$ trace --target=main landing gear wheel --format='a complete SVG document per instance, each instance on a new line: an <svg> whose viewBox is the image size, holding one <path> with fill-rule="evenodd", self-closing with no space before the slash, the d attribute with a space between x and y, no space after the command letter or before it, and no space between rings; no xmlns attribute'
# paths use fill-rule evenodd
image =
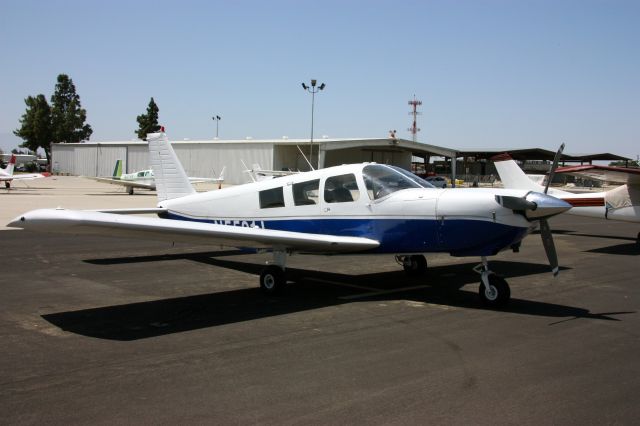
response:
<svg viewBox="0 0 640 426"><path fill-rule="evenodd" d="M282 290L286 283L286 278L284 270L280 266L274 265L269 265L264 269L260 275L260 286L262 290L265 294L272 295L279 294Z"/></svg>
<svg viewBox="0 0 640 426"><path fill-rule="evenodd" d="M486 287L484 282L481 281L479 292L480 298L483 304L492 307L502 307L506 305L510 298L510 289L507 281L503 278L494 274L490 274L487 278L488 282L488 288Z"/></svg>
<svg viewBox="0 0 640 426"><path fill-rule="evenodd" d="M134 189L131 185L129 188L128 186L127 192L129 195L133 195L134 193Z"/></svg>
<svg viewBox="0 0 640 426"><path fill-rule="evenodd" d="M425 274L427 269L427 262L426 258L422 255L412 255L410 256L405 256L402 260L402 265L405 272L408 276L416 277L421 276Z"/></svg>
<svg viewBox="0 0 640 426"><path fill-rule="evenodd" d="M6 189L10 189L10 185L11 186L9 181L5 181L5 187Z"/></svg>

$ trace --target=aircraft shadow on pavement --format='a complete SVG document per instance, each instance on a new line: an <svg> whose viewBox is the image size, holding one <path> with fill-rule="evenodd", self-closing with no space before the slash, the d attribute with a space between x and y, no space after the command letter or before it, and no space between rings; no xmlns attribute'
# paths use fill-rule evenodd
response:
<svg viewBox="0 0 640 426"><path fill-rule="evenodd" d="M85 263L100 265L110 265L134 263L156 262L159 261L175 260L207 258L213 256L220 257L247 254L245 251L239 250L226 250L224 251L188 252L184 253L137 256L131 256L111 258L89 259L84 260Z"/></svg>
<svg viewBox="0 0 640 426"><path fill-rule="evenodd" d="M637 256L640 255L640 246L636 243L629 243L625 244L620 244L604 247L593 249L587 250L587 252L604 254L623 255Z"/></svg>
<svg viewBox="0 0 640 426"><path fill-rule="evenodd" d="M283 295L277 297L265 296L259 288L242 289L176 298L49 314L41 316L45 320L66 331L86 336L110 340L129 341L288 314L351 303L354 297L360 300L408 300L468 309L486 309L480 304L476 291L459 290L466 284L478 284L478 275L469 270L475 263L460 264L432 267L426 277L408 279L402 271L385 272L358 276L288 268L288 275L294 284L288 285ZM633 312L594 313L582 308L512 298L510 305L501 312L557 318L555 323L580 318L618 321L608 315L629 313ZM493 261L491 267L509 277L513 277L544 273L548 273L548 265L517 262ZM263 265L208 258L205 253L183 255L175 258L189 258L196 261L258 275ZM164 256L149 256L141 261L160 260Z"/></svg>

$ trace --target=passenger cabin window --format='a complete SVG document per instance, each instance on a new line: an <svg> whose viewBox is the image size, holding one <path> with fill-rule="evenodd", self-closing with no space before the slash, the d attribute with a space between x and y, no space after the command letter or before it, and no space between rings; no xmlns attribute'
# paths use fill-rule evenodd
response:
<svg viewBox="0 0 640 426"><path fill-rule="evenodd" d="M309 205L313 205L318 204L319 186L319 179L314 180L303 182L293 184L293 196L295 206Z"/></svg>
<svg viewBox="0 0 640 426"><path fill-rule="evenodd" d="M283 192L283 188L281 187L265 190L259 192L259 196L260 208L272 208L283 207L285 206Z"/></svg>
<svg viewBox="0 0 640 426"><path fill-rule="evenodd" d="M325 182L324 195L325 202L330 203L353 202L359 198L359 191L354 174L346 174L344 175L335 176L327 178Z"/></svg>
<svg viewBox="0 0 640 426"><path fill-rule="evenodd" d="M383 165L366 165L363 170L363 176L369 197L373 200L379 199L394 192L405 189L414 188L434 188L432 185L415 175L399 167Z"/></svg>

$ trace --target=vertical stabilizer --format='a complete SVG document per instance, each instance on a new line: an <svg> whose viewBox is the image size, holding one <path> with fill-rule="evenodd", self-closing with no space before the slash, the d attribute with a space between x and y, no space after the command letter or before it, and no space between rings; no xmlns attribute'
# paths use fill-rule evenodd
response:
<svg viewBox="0 0 640 426"><path fill-rule="evenodd" d="M516 162L507 154L502 154L492 158L497 171L504 187L510 189L522 189L540 192L544 192L544 187L536 183L528 177Z"/></svg>
<svg viewBox="0 0 640 426"><path fill-rule="evenodd" d="M120 178L122 175L122 160L120 159L119 158L116 162L116 164L113 173L113 178Z"/></svg>
<svg viewBox="0 0 640 426"><path fill-rule="evenodd" d="M158 200L159 202L182 197L196 193L189 181L189 179L177 157L165 133L148 133L147 138L149 146L149 157L151 166L153 170Z"/></svg>
<svg viewBox="0 0 640 426"><path fill-rule="evenodd" d="M4 170L3 170L7 176L13 176L13 173L16 162L16 159L15 155L12 155L9 162Z"/></svg>

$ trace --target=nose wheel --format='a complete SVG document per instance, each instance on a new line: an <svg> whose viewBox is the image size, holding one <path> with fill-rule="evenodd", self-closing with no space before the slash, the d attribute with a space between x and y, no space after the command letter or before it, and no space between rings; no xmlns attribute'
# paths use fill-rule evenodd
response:
<svg viewBox="0 0 640 426"><path fill-rule="evenodd" d="M479 295L482 303L489 307L498 308L503 307L510 301L510 288L506 280L489 270L488 264L486 257L482 257L482 263L474 268L474 271L478 272L481 276L481 280L479 288Z"/></svg>

